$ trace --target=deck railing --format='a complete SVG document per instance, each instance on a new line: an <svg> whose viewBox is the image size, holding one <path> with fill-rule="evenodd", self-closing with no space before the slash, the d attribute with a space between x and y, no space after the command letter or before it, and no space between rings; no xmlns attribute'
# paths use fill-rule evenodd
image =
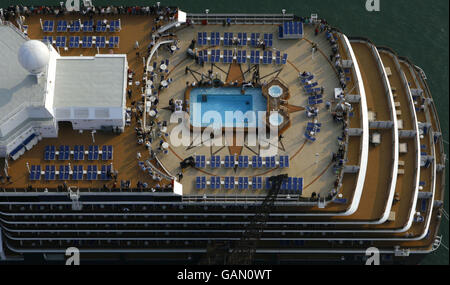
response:
<svg viewBox="0 0 450 285"><path fill-rule="evenodd" d="M230 20L232 24L281 24L285 21L291 21L295 18L294 14L217 14L195 13L187 14L187 19L194 22L194 24L201 24L204 20L209 24L222 24L228 20Z"/></svg>

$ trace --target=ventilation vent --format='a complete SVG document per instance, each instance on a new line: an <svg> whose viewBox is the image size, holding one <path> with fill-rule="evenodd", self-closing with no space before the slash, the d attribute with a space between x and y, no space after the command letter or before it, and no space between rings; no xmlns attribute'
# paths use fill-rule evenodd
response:
<svg viewBox="0 0 450 285"><path fill-rule="evenodd" d="M107 108L97 108L95 111L95 117L98 118L109 118L110 114L109 113L109 109Z"/></svg>
<svg viewBox="0 0 450 285"><path fill-rule="evenodd" d="M86 108L79 108L74 110L74 117L77 118L88 118L89 116L89 110Z"/></svg>

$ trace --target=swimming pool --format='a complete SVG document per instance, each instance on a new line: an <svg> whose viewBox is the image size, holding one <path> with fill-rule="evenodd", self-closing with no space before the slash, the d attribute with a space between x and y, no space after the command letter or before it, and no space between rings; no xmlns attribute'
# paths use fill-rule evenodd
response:
<svg viewBox="0 0 450 285"><path fill-rule="evenodd" d="M245 88L245 94L241 94L241 88L232 87L228 88L205 88L199 87L191 90L190 95L190 121L192 126L197 127L206 127L211 125L215 128L220 127L258 127L258 112L266 112L267 106L266 98L262 96L262 92L260 88ZM247 115L245 119L242 114Z"/></svg>

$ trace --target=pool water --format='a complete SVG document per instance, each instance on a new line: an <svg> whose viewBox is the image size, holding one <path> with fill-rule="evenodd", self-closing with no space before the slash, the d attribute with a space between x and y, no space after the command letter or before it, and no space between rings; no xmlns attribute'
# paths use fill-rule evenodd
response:
<svg viewBox="0 0 450 285"><path fill-rule="evenodd" d="M279 97L283 94L283 91L281 87L277 85L273 85L275 86L271 86L268 91L270 96L274 98L278 98Z"/></svg>
<svg viewBox="0 0 450 285"><path fill-rule="evenodd" d="M190 117L191 125L195 127L203 127L212 126L215 128L220 127L258 127L258 112L266 112L267 106L266 98L263 96L260 88L245 88L245 94L241 94L241 88L204 88L200 87L191 90L190 95ZM245 118L241 117L243 115L249 115ZM232 113L238 111L243 113Z"/></svg>

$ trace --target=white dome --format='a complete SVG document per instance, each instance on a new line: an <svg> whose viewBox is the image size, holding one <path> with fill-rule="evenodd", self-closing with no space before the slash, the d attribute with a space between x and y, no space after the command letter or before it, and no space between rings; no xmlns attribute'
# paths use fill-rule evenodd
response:
<svg viewBox="0 0 450 285"><path fill-rule="evenodd" d="M50 55L49 49L43 42L36 40L29 40L22 45L19 50L18 57L19 61L23 68L24 68L28 71L33 74L38 74L45 71L45 69L49 61Z"/></svg>

